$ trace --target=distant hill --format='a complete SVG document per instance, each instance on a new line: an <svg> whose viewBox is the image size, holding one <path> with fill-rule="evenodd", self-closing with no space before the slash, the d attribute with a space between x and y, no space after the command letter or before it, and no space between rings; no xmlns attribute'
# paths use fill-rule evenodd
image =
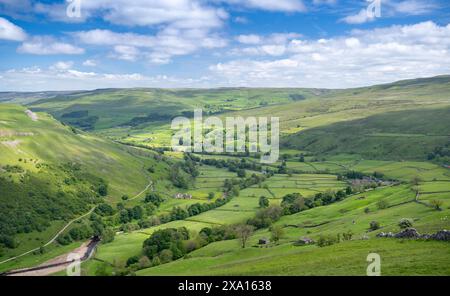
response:
<svg viewBox="0 0 450 296"><path fill-rule="evenodd" d="M35 231L44 231L55 220L67 220L86 212L92 205L106 199L110 201L119 200L122 195L127 194L131 196L143 190L147 185L151 176L147 169L152 167L156 177L168 171L168 165L163 161L157 161L147 152L121 146L113 142L83 133L60 123L46 113L34 113L21 106L0 103L0 244L14 247L10 237L18 233L27 233Z"/></svg>
<svg viewBox="0 0 450 296"><path fill-rule="evenodd" d="M450 142L450 107L439 109L426 109L392 112L375 115L361 119L336 123L328 126L311 129L288 136L283 141L283 147L310 151L318 155L334 155L342 153L358 154L368 159L379 159L400 160L405 159L430 160L434 158L433 153L442 154L441 157L448 157Z"/></svg>
<svg viewBox="0 0 450 296"><path fill-rule="evenodd" d="M202 108L205 114L218 114L231 111L243 110L288 103L295 102L322 95L324 92L319 90L291 89L258 89L236 88L206 89L113 89L89 91L75 94L62 95L33 102L28 106L34 110L45 111L50 113L62 121L85 130L93 130L127 126L135 126L157 122L169 122L173 118L180 115L191 116L195 108Z"/></svg>

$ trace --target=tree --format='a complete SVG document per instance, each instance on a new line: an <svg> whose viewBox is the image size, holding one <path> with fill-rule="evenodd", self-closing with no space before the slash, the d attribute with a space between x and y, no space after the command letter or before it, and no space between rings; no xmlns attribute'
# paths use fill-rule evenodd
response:
<svg viewBox="0 0 450 296"><path fill-rule="evenodd" d="M379 222L375 221L371 221L369 227L370 225L370 230L374 231L375 230L379 229L380 227L380 226Z"/></svg>
<svg viewBox="0 0 450 296"><path fill-rule="evenodd" d="M140 258L138 264L139 262L139 268L142 269L147 268L151 266L151 262L147 256L144 256Z"/></svg>
<svg viewBox="0 0 450 296"><path fill-rule="evenodd" d="M299 161L303 163L304 161L305 163L305 158L303 154L301 154L299 160Z"/></svg>
<svg viewBox="0 0 450 296"><path fill-rule="evenodd" d="M133 256L129 258L128 259L126 263L126 266L129 266L135 264L139 262L139 257L137 256Z"/></svg>
<svg viewBox="0 0 450 296"><path fill-rule="evenodd" d="M420 185L420 184L422 181L420 177L418 176L414 176L416 177L412 178L411 183L413 186L417 186Z"/></svg>
<svg viewBox="0 0 450 296"><path fill-rule="evenodd" d="M239 239L241 243L242 248L246 248L246 244L250 236L253 234L254 228L253 226L245 224L244 224L236 227L236 231Z"/></svg>
<svg viewBox="0 0 450 296"><path fill-rule="evenodd" d="M284 231L282 227L278 225L276 226L272 226L270 230L271 230L271 240L276 243L284 236Z"/></svg>
<svg viewBox="0 0 450 296"><path fill-rule="evenodd" d="M120 223L125 224L123 223L127 223L131 221L129 214L129 212L125 209L123 210L121 210L119 215L119 219Z"/></svg>
<svg viewBox="0 0 450 296"><path fill-rule="evenodd" d="M379 200L377 203L378 210L379 209L385 209L389 207L389 203L385 200Z"/></svg>
<svg viewBox="0 0 450 296"><path fill-rule="evenodd" d="M137 219L138 220L142 218L144 214L144 211L142 207L138 205L134 207L133 207L131 211L133 219Z"/></svg>
<svg viewBox="0 0 450 296"><path fill-rule="evenodd" d="M144 202L149 203L151 202L152 203L157 207L161 206L160 205L164 200L158 193L154 192L148 192L144 200Z"/></svg>
<svg viewBox="0 0 450 296"><path fill-rule="evenodd" d="M410 219L406 218L402 218L399 222L399 224L398 222L399 227L403 229L408 228L413 226L413 221Z"/></svg>
<svg viewBox="0 0 450 296"><path fill-rule="evenodd" d="M101 240L103 244L109 243L113 241L114 241L115 236L115 232L112 228L108 227L109 228L106 228L102 234L102 238Z"/></svg>
<svg viewBox="0 0 450 296"><path fill-rule="evenodd" d="M269 205L269 199L267 197L263 196L262 195L259 199L259 207L263 208L267 208Z"/></svg>
<svg viewBox="0 0 450 296"><path fill-rule="evenodd" d="M240 192L240 190L238 186L233 186L231 190L231 195L235 197L239 196Z"/></svg>
<svg viewBox="0 0 450 296"><path fill-rule="evenodd" d="M213 192L209 192L208 195L208 199L210 200L214 199L215 195L215 193Z"/></svg>
<svg viewBox="0 0 450 296"><path fill-rule="evenodd" d="M239 169L237 172L237 176L240 178L245 178L246 176L246 171L243 169Z"/></svg>
<svg viewBox="0 0 450 296"><path fill-rule="evenodd" d="M114 209L109 205L105 203L101 203L103 204L98 205L96 209L95 208L95 213L101 216L109 216L114 214Z"/></svg>
<svg viewBox="0 0 450 296"><path fill-rule="evenodd" d="M434 209L439 210L441 210L442 204L443 206L443 202L442 200L438 200L434 199L435 200L431 200L430 203Z"/></svg>
<svg viewBox="0 0 450 296"><path fill-rule="evenodd" d="M105 196L108 194L108 185L105 183L101 183L98 188L98 191L99 195L104 197Z"/></svg>

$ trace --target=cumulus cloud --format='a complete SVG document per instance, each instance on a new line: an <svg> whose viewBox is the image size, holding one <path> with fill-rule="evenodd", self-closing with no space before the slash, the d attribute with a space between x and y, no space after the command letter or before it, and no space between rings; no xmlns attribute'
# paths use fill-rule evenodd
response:
<svg viewBox="0 0 450 296"><path fill-rule="evenodd" d="M92 45L103 46L113 46L115 54L110 56L131 61L141 58L147 58L150 62L158 64L168 63L173 56L178 56L190 54L200 49L205 48L209 49L225 47L227 44L227 40L215 34L211 34L207 31L199 29L197 30L184 30L173 28L167 28L154 35L147 35L132 33L119 33L106 30L95 30L74 32L73 36L83 43Z"/></svg>
<svg viewBox="0 0 450 296"><path fill-rule="evenodd" d="M0 18L0 39L15 41L22 41L26 39L27 35L23 29L12 23L6 19L1 17Z"/></svg>
<svg viewBox="0 0 450 296"><path fill-rule="evenodd" d="M343 21L349 24L360 24L375 20L375 16L373 14L369 14L366 9L361 9L360 12L354 15L350 15L343 18L342 21Z"/></svg>
<svg viewBox="0 0 450 296"><path fill-rule="evenodd" d="M370 30L354 30L349 35L327 39L310 40L294 39L287 43L284 57L271 59L249 58L233 60L224 63L220 63L210 66L211 73L231 85L262 86L298 86L340 88L361 86L389 82L401 79L447 74L450 67L450 24L446 26L440 26L432 22L424 22L419 24L404 26L395 26Z"/></svg>
<svg viewBox="0 0 450 296"><path fill-rule="evenodd" d="M117 58L118 59L130 61L135 61L138 57L140 53L139 49L133 46L121 45L117 45L115 46L114 47L114 51L113 56Z"/></svg>
<svg viewBox="0 0 450 296"><path fill-rule="evenodd" d="M36 36L28 39L18 48L18 52L23 53L38 55L54 55L59 54L76 55L84 53L84 49L65 42L61 42L57 40L50 36Z"/></svg>
<svg viewBox="0 0 450 296"><path fill-rule="evenodd" d="M74 64L73 61L59 61L50 67L50 69L55 70L62 70L64 71L72 68L73 64Z"/></svg>
<svg viewBox="0 0 450 296"><path fill-rule="evenodd" d="M93 67L97 66L97 61L89 59L87 60L85 60L82 64L83 66L88 67Z"/></svg>
<svg viewBox="0 0 450 296"><path fill-rule="evenodd" d="M247 35L239 35L236 37L236 41L247 46L248 47L241 47L233 49L231 52L232 55L257 55L262 56L267 55L276 56L280 56L286 53L287 45L289 41L296 38L300 38L303 35L296 33L274 33L266 36L253 34Z"/></svg>

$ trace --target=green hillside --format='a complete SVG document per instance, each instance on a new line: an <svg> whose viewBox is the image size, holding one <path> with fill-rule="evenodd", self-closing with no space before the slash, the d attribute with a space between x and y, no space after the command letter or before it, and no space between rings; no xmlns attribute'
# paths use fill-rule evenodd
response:
<svg viewBox="0 0 450 296"><path fill-rule="evenodd" d="M98 90L54 97L33 102L30 107L35 110L45 110L63 121L87 130L94 130L125 126L135 126L157 122L167 123L173 118L180 115L190 116L195 108L202 108L205 114L213 114L236 110L257 108L261 106L274 105L296 101L300 101L310 97L315 97L321 94L321 90L287 89L257 89L235 88L225 88L208 90L194 89L114 89Z"/></svg>
<svg viewBox="0 0 450 296"><path fill-rule="evenodd" d="M0 254L0 262L4 259L43 245L69 220L87 213L94 205L105 202L112 203L124 195L133 196L144 189L151 179L167 174L168 165L162 161L158 162L150 155L135 149L123 147L110 141L98 138L64 125L44 113L33 113L20 106L1 104L0 109ZM153 173L149 173L148 167L153 167Z"/></svg>
<svg viewBox="0 0 450 296"><path fill-rule="evenodd" d="M62 93L17 94L17 100L28 107L0 104L0 262L0 271L33 266L78 247L83 240L96 233L108 238L98 246L94 258L82 264L82 273L91 275L365 275L367 254L377 252L383 257L383 275L444 275L449 273L448 243L442 241L377 238L378 232L400 232L399 222L404 218L421 233L430 233L449 228L450 174L448 167L450 112L450 76L442 76L347 90L226 88L222 89L111 89ZM155 148L169 147L172 133L170 128L171 118L180 115L191 116L194 108L202 108L205 116L279 116L281 125L282 156L275 164L261 165L254 155L183 154ZM244 249L239 239L241 228L255 227ZM299 247L298 239L307 236L318 243ZM57 240L51 240L69 221L81 217L63 231ZM259 245L259 239L268 238L268 244ZM24 253L23 257L4 261Z"/></svg>
<svg viewBox="0 0 450 296"><path fill-rule="evenodd" d="M286 148L311 151L317 155L357 154L368 159L404 160L411 159L430 160L435 158L434 152L443 161L448 161L450 140L449 128L450 124L450 107L438 109L426 109L391 112L371 116L367 118L337 123L323 127L311 129L291 135L284 139L283 144Z"/></svg>

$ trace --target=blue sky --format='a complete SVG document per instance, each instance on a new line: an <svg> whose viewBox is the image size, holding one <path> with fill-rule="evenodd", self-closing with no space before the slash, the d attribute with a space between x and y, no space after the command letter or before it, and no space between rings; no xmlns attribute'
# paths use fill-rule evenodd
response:
<svg viewBox="0 0 450 296"><path fill-rule="evenodd" d="M450 74L450 3L446 0L205 0L38 0L0 0L0 91L74 90L113 87L220 87L235 86L258 87L314 87L341 88L363 86L411 78ZM368 6L380 8L380 15L376 15L376 9L369 11Z"/></svg>

